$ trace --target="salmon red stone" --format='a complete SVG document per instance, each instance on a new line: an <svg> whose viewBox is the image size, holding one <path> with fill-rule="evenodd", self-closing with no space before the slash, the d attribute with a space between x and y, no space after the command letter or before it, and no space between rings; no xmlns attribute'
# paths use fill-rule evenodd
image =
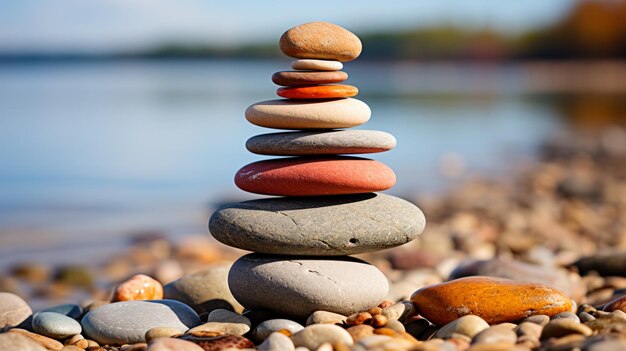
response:
<svg viewBox="0 0 626 351"><path fill-rule="evenodd" d="M275 159L256 162L245 166L236 173L235 180L236 185L242 190L260 194L284 196L306 196L351 194L381 191L391 188L396 182L395 174L389 167L378 161L362 158L337 156L339 157L311 158L293 158Z"/></svg>
<svg viewBox="0 0 626 351"><path fill-rule="evenodd" d="M340 98L344 98L356 96L358 94L358 90L356 87L348 85L315 85L317 86L293 87L285 87L277 89L277 95L285 98L296 99L317 99Z"/></svg>

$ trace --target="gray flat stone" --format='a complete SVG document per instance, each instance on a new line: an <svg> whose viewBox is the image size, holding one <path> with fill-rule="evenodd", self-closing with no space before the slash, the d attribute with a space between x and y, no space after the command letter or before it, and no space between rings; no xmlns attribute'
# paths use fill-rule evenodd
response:
<svg viewBox="0 0 626 351"><path fill-rule="evenodd" d="M298 257L249 254L238 259L233 265L229 274L229 285L234 296L245 307L251 309L267 309L283 315L304 319L314 311L323 310L349 315L355 312L367 310L377 305L387 296L388 284L386 277L375 267L363 261L350 257Z"/></svg>
<svg viewBox="0 0 626 351"><path fill-rule="evenodd" d="M32 322L32 328L36 333L56 339L64 339L73 335L82 333L82 329L80 323L74 319L63 314L55 312L39 312L34 315Z"/></svg>
<svg viewBox="0 0 626 351"><path fill-rule="evenodd" d="M85 335L101 344L119 345L145 342L145 335L148 330L157 327L165 327L178 329L182 333L193 327L199 325L201 321L197 314L188 306L177 301L169 300L150 300L148 301L127 301L108 304L91 311L84 316L81 322Z"/></svg>
<svg viewBox="0 0 626 351"><path fill-rule="evenodd" d="M425 228L425 219L421 210L409 202L393 196L373 193L362 194L341 196L269 198L244 202L223 207L214 213L209 222L210 232L217 240L229 246L260 253L292 255L319 255L323 256L346 255L375 251L404 244L416 238Z"/></svg>
<svg viewBox="0 0 626 351"><path fill-rule="evenodd" d="M26 320L32 313L32 311L28 304L19 296L8 292L0 292L0 330L6 327L10 327L17 326Z"/></svg>
<svg viewBox="0 0 626 351"><path fill-rule="evenodd" d="M211 265L204 270L184 276L164 286L164 298L169 299L176 300L186 304L193 308L199 314L210 312L216 309L230 309L240 312L244 309L233 297L228 287L228 273L231 263L217 263Z"/></svg>
<svg viewBox="0 0 626 351"><path fill-rule="evenodd" d="M383 152L393 149L396 145L396 139L390 134L382 131L364 130L336 130L332 131L308 132L291 132L264 134L255 136L247 140L246 147L250 152L266 155L282 155L286 156L309 155L357 154Z"/></svg>

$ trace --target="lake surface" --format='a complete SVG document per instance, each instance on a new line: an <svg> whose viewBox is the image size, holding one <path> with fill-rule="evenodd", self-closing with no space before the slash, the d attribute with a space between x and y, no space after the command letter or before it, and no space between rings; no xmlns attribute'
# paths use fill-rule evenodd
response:
<svg viewBox="0 0 626 351"><path fill-rule="evenodd" d="M253 197L233 185L233 175L242 165L268 157L251 154L244 149L245 140L253 135L273 131L250 125L243 116L244 109L253 102L275 98L275 86L270 79L272 72L289 69L288 59L281 61L133 61L0 64L0 264L34 256L43 259L59 259L59 253L73 247L84 253L99 252L133 232L154 229L177 235L206 233L206 221L214 204L228 199L241 200ZM394 134L399 141L396 150L370 156L388 164L397 172L398 184L390 193L405 196L435 192L446 188L451 182L439 173L442 160L462 161L464 174L504 174L519 162L533 157L539 145L565 125L558 110L550 101L530 99L524 71L515 66L493 67L437 65L390 65L357 62L345 64L351 83L362 91L358 98L367 102L373 112L371 120L359 129L379 129Z"/></svg>

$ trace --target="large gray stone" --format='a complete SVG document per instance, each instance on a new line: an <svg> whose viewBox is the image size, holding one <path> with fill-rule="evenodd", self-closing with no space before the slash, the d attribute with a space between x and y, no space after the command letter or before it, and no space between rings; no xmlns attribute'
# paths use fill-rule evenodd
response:
<svg viewBox="0 0 626 351"><path fill-rule="evenodd" d="M199 314L211 311L217 309L231 309L240 312L244 309L233 297L228 287L228 273L231 263L216 263L201 271L192 274L186 275L164 286L164 298L180 301L190 306Z"/></svg>
<svg viewBox="0 0 626 351"><path fill-rule="evenodd" d="M73 335L81 333L82 329L80 323L74 319L63 314L54 312L39 312L34 315L32 322L32 329L39 334L57 339L64 339Z"/></svg>
<svg viewBox="0 0 626 351"><path fill-rule="evenodd" d="M145 335L148 330L157 327L165 327L178 329L182 333L202 323L195 311L188 306L180 302L171 300L149 300L147 301L127 301L108 304L91 311L84 316L81 322L85 335L101 344L108 344L115 345L145 342Z"/></svg>
<svg viewBox="0 0 626 351"><path fill-rule="evenodd" d="M32 311L28 304L19 296L8 292L0 292L0 330L6 327L10 327L17 326L26 320L32 313Z"/></svg>
<svg viewBox="0 0 626 351"><path fill-rule="evenodd" d="M342 196L269 198L244 202L223 207L214 213L209 222L210 232L215 238L226 245L260 253L292 255L319 255L324 256L358 254L398 246L413 240L424 230L425 218L421 210L409 202L394 196L372 193Z"/></svg>
<svg viewBox="0 0 626 351"><path fill-rule="evenodd" d="M355 312L366 310L379 304L387 296L388 284L386 277L375 267L363 261L350 257L298 257L249 254L238 259L233 265L229 274L229 286L236 299L245 307L251 309L267 309L283 315L304 319L316 310L324 310L349 315Z"/></svg>
<svg viewBox="0 0 626 351"><path fill-rule="evenodd" d="M335 130L331 131L307 132L289 132L265 134L255 136L247 140L245 148L254 153L268 155L282 155L286 156L309 155L352 154L373 153L387 151L393 149L396 145L396 139L390 134L382 131L364 130Z"/></svg>

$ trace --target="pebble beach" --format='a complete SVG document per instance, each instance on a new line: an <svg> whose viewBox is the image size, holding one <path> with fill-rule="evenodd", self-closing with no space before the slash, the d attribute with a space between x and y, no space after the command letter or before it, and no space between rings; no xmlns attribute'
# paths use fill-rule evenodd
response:
<svg viewBox="0 0 626 351"><path fill-rule="evenodd" d="M15 263L0 280L0 350L138 350L296 350L300 351L367 350L626 350L626 244L623 215L626 211L626 145L615 138L602 139L568 135L543 146L539 160L508 179L472 179L439 196L426 198L397 197L383 194L396 183L394 171L374 158L378 152L393 152L395 137L382 131L344 129L367 123L371 113L365 101L356 100L359 88L343 84L342 66L357 58L362 48L358 37L341 27L327 23L309 23L289 29L280 39L281 51L295 59L290 70L272 75L280 99L252 104L244 114L250 123L269 128L291 130L253 136L245 143L248 150L256 154L291 158L265 159L242 167L234 178L238 187L252 193L279 196L225 205L212 214L209 224L211 236L190 237L175 243L158 233L139 234L126 249L103 263L53 267L29 263ZM624 135L624 130L614 127L604 133ZM319 38L336 38L321 46Z"/></svg>

